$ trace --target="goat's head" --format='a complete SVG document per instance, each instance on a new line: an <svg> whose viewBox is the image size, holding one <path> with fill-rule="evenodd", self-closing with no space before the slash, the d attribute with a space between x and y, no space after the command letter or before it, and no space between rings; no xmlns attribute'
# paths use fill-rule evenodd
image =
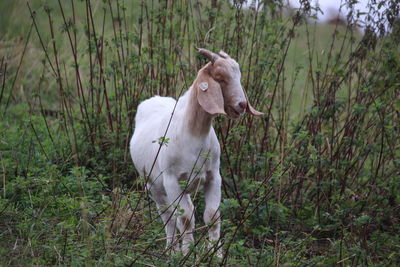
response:
<svg viewBox="0 0 400 267"><path fill-rule="evenodd" d="M263 115L263 113L256 111L249 103L246 93L241 84L241 74L238 63L227 54L221 50L218 54L212 52L208 50L199 48L198 51L211 61L200 70L197 78L194 84L194 89L197 90L197 98L200 104L205 111L213 115L218 114L226 114L233 118L237 118L245 112L249 113L255 116Z"/></svg>

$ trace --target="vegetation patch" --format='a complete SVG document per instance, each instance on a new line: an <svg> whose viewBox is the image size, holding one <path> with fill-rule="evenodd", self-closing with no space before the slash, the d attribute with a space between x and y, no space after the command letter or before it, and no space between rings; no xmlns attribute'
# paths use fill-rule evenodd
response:
<svg viewBox="0 0 400 267"><path fill-rule="evenodd" d="M378 1L370 7L367 25L362 31L358 28L360 14L353 12L344 23L325 25L309 20L319 11L304 0L300 9L285 11L284 1L258 1L246 6L240 1L28 1L0 2L0 94L0 257L3 265L86 265L175 266L180 265L283 266L396 266L400 264L400 192L400 98L399 1ZM246 115L235 121L219 116L214 125L221 144L221 173L223 182L221 242L224 255L220 260L206 245L207 227L198 219L195 230L195 241L188 256L166 254L164 230L155 206L145 189L145 177L140 177L134 168L128 150L136 108L141 101L153 95L178 97L190 87L197 72L205 62L194 47L202 47L215 51L224 50L239 62L242 72L242 83L253 106L266 114L260 120ZM196 218L202 218L204 196L195 196ZM156 142L167 146L169 141L160 137ZM351 8L355 1L344 1Z"/></svg>

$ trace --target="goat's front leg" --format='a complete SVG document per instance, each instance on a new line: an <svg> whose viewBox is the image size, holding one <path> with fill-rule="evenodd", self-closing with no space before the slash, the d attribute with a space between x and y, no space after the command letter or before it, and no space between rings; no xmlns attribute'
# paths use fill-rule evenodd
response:
<svg viewBox="0 0 400 267"><path fill-rule="evenodd" d="M181 187L178 182L176 178L172 177L168 177L168 179L164 179L164 186L168 196L170 202L177 213L184 212L178 216L177 221L177 225L180 232L182 236L182 251L185 256L189 249L190 244L194 242L193 233L195 223L194 212L194 207L190 198L190 195L182 191Z"/></svg>
<svg viewBox="0 0 400 267"><path fill-rule="evenodd" d="M204 220L205 224L209 226L209 238L210 246L215 246L215 248L219 247L220 243L220 213L219 209L221 198L221 177L219 171L214 172L209 172L207 175L207 180L204 186L205 194L205 205ZM222 250L218 249L217 253L218 257L222 257Z"/></svg>

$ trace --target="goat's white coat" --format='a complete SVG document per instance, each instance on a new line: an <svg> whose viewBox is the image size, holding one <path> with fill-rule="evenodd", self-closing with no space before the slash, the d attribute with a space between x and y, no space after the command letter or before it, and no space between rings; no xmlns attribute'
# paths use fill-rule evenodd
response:
<svg viewBox="0 0 400 267"><path fill-rule="evenodd" d="M187 131L183 118L190 90L179 99L166 136L167 141L161 149L152 171L151 169L159 147L159 139L164 136L176 102L173 98L156 96L144 101L138 106L135 131L130 144L132 158L141 176L146 176L151 172L151 177L156 177L150 182L158 184L163 183L164 174L170 174L180 178L182 174L188 174L193 173L191 179L195 177L201 180L205 180L205 175L207 171L215 171L219 172L219 165L220 147L214 130L211 126L208 136L194 136ZM205 159L210 157L210 161ZM197 166L193 166L197 162ZM201 169L201 165L205 165Z"/></svg>
<svg viewBox="0 0 400 267"><path fill-rule="evenodd" d="M190 112L193 97L196 92L194 86L197 80L204 81L202 70L214 67L210 63L201 70L192 87L176 102L173 98L156 96L142 102L138 107L135 119L135 130L130 143L130 150L134 164L142 177L150 176L147 186L160 212L161 217L166 225L165 229L167 236L167 247L171 246L175 250L179 249L176 229L177 227L182 235L182 250L186 255L190 243L193 242L194 216L194 207L191 201L189 193L204 187L206 205L204 215L204 220L207 225L211 225L209 232L209 240L214 241L219 240L220 232L220 217L219 208L221 197L221 178L219 170L220 162L220 147L213 126L209 125L205 134L195 134L188 130L189 125L187 117ZM248 103L240 83L240 74L239 65L225 53L219 52L227 69L226 74L231 81L228 89L224 89L224 100L228 114L235 118L246 110L253 115L260 115ZM160 146L159 141L164 135L176 103L176 107L166 136L167 142L162 146L154 165L153 164ZM212 116L204 111L197 102L199 96L197 94L196 104L199 113L208 114L211 123ZM176 203L183 211L183 215L175 216ZM204 89L204 82L198 87L203 91L210 91L214 88ZM184 185L180 185L179 181L185 181ZM208 80L214 84L216 80ZM242 105L247 103L247 109ZM222 256L219 249L218 254ZM215 58L216 54L212 54Z"/></svg>
<svg viewBox="0 0 400 267"><path fill-rule="evenodd" d="M188 193L192 192L202 186L208 177L208 184L205 188L206 192L206 211L204 216L206 223L210 223L212 219L219 220L219 214L218 209L221 196L220 190L221 178L219 173L220 155L220 147L214 129L210 128L209 134L201 137L194 136L187 131L183 118L190 91L180 98L175 109L166 137L169 141L162 147L153 168L153 163L159 148L158 139L164 135L176 102L173 98L156 96L144 101L138 106L135 131L130 144L131 153L134 164L142 176L150 175L151 179L147 186L160 211L164 222L168 222L166 227L167 241L167 247L172 244L175 251L179 249L176 240L176 225L181 233L186 232L183 236L183 252L187 253L189 243L193 242L194 214L194 208ZM171 206L168 210L168 204L179 203L180 208L185 209L184 218L177 221L173 214L175 207ZM219 240L219 222L210 233L211 240ZM178 180L188 180L186 185L181 186ZM185 220L189 220L190 226L185 226ZM186 190L182 195L182 187Z"/></svg>

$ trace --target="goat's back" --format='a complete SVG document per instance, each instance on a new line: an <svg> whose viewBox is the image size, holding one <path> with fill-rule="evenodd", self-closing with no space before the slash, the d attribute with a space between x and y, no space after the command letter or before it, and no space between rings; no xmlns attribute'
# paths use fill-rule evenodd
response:
<svg viewBox="0 0 400 267"><path fill-rule="evenodd" d="M170 97L155 96L140 103L138 107L137 112L135 119L135 130L150 122L159 120L161 116L162 117L169 114L170 115L174 107L176 100ZM158 122L158 127L162 126Z"/></svg>
<svg viewBox="0 0 400 267"><path fill-rule="evenodd" d="M170 97L165 97L155 96L140 103L138 107L135 119L135 129L130 144L130 152L135 166L141 175L145 175L145 172L149 172L159 146L157 142L159 138L163 136L172 112L176 102L177 101Z"/></svg>

